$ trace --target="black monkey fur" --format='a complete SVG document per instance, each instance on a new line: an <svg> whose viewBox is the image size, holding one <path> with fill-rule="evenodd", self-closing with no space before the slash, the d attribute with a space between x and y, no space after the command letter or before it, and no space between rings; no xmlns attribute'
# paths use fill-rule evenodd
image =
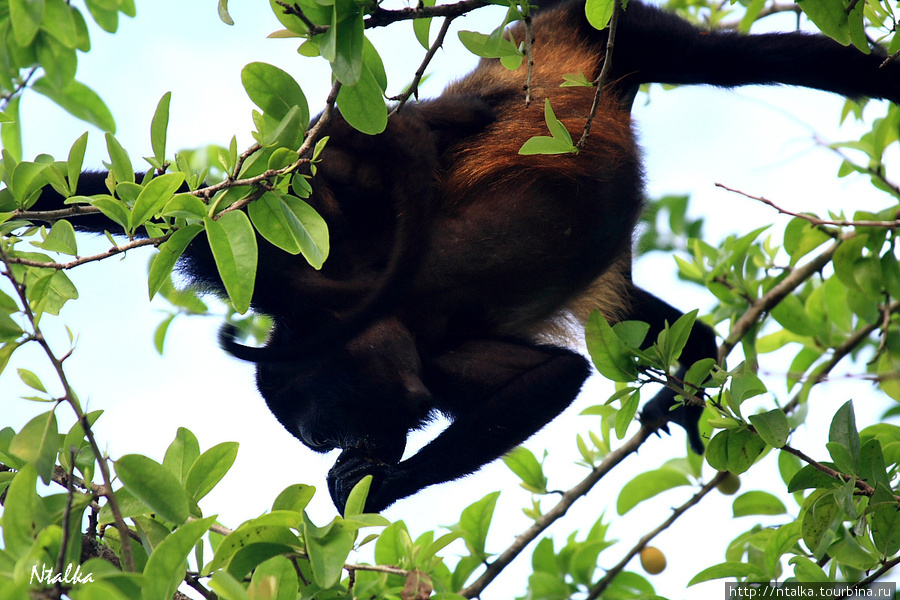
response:
<svg viewBox="0 0 900 600"><path fill-rule="evenodd" d="M382 134L370 137L354 131L338 116L324 128L330 139L314 182L311 203L329 223L333 252L321 272L259 239L260 255L253 309L272 316L275 324L264 348L238 345L231 330L222 330L222 346L237 357L257 363L257 386L277 419L313 451L343 450L327 478L334 504L342 510L352 486L368 473L374 476L367 509L377 511L424 488L469 474L522 442L564 410L576 396L591 370L583 356L552 340L561 318L583 321L596 308L610 321L634 319L650 323L649 340L682 313L631 283L631 236L642 207L642 171L629 114L636 87L649 82L716 85L787 84L815 88L851 97L874 97L900 102L900 65L876 49L869 56L823 37L795 32L757 35L701 30L672 14L631 0L619 21L612 72L587 148L575 156L520 156L517 149L533 135L546 135L542 100L549 97L557 116L574 135L582 130L593 96L592 88L559 87L563 74L581 71L591 80L599 74L608 34L587 24L581 0L543 3L534 20L534 104L523 108L523 70L511 72L488 59L437 98L404 107ZM704 451L697 427L701 407L683 407L670 412L674 393L664 389L643 408L642 422L663 429L670 420L686 428L692 449ZM207 243L198 237L189 248L181 266L195 284L223 291ZM449 427L415 455L401 461L409 431L422 427L436 411L450 417ZM715 335L707 326L696 324L680 360L685 367L716 354ZM106 193L102 174L84 174L79 194ZM89 215L75 221L76 228L99 231L113 227L101 217ZM59 207L61 199L48 188L32 211ZM520 25L512 28L516 40L524 36Z"/></svg>

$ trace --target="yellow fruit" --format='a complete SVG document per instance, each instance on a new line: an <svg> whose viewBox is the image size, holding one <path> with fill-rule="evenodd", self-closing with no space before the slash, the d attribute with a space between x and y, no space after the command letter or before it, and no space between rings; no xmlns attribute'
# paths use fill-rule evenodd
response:
<svg viewBox="0 0 900 600"><path fill-rule="evenodd" d="M733 473L728 472L724 479L716 486L719 492L725 495L733 495L740 489L741 483L739 476Z"/></svg>
<svg viewBox="0 0 900 600"><path fill-rule="evenodd" d="M661 573L666 568L666 559L663 553L657 547L647 546L641 550L640 559L642 566L647 573L653 575Z"/></svg>

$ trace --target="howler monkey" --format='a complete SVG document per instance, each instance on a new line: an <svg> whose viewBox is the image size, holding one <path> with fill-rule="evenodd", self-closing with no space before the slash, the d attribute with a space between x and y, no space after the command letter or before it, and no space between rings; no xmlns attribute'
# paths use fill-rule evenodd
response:
<svg viewBox="0 0 900 600"><path fill-rule="evenodd" d="M353 485L365 475L374 475L367 509L378 510L425 487L470 474L531 436L571 404L591 370L585 358L550 336L565 319L583 322L594 309L613 322L632 318L650 323L649 340L682 313L631 283L631 236L643 205L641 165L629 114L636 87L649 82L716 85L787 84L816 88L852 97L875 97L900 102L900 65L876 49L868 55L820 36L797 33L743 35L728 31L703 31L668 12L631 0L619 19L612 69L587 147L576 155L522 156L517 151L531 137L546 134L542 100L548 97L557 116L573 135L582 130L595 93L588 87L559 87L563 74L582 72L592 81L600 73L608 35L587 23L582 0L543 2L534 19L533 104L523 107L523 71L507 71L497 60L485 60L436 98L404 106L380 135L368 136L353 130L338 115L323 128L329 140L313 182L312 204L328 222L334 250L321 272L259 239L260 255L253 308L274 318L270 337L261 349L239 345L230 329L222 330L221 345L237 357L257 363L257 386L277 419L306 445L318 452L342 449L327 481L334 503L342 509ZM683 407L670 412L675 393L664 389L643 408L642 421L657 428L672 420L686 428L693 451L704 451L697 429L700 407ZM198 237L183 257L183 270L194 283L222 291L207 243ZM416 454L402 461L408 432L423 426L436 411L447 415L451 425ZM679 361L686 366L717 353L713 330L697 323ZM79 193L105 193L102 174L84 175ZM75 221L76 227L103 231L112 225L94 214ZM34 210L52 208L60 199L46 190ZM522 40L521 23L513 28L515 39Z"/></svg>

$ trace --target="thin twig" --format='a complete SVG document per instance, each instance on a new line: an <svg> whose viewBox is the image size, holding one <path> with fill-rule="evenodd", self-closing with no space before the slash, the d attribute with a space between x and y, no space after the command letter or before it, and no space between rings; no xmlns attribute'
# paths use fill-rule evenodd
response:
<svg viewBox="0 0 900 600"><path fill-rule="evenodd" d="M412 95L418 96L418 87L427 67L434 57L438 49L442 46L450 25L454 17L445 18L434 42L430 47L423 60L416 72L412 81L406 91L392 99L399 101L391 112L389 118L398 113Z"/></svg>
<svg viewBox="0 0 900 600"><path fill-rule="evenodd" d="M330 121L341 85L340 81L335 80L331 90L326 100L325 108L314 125L307 131L305 138L297 152L301 157L309 151L318 140L322 128ZM305 158L300 158L297 162L282 169L272 170L271 169L260 175L249 179L227 181L197 191L210 195L221 189L239 186L259 186L262 182L267 181L274 177L291 173L301 165L310 162ZM257 198L254 194L225 208L216 215L216 219L229 212L241 209L251 203Z"/></svg>
<svg viewBox="0 0 900 600"><path fill-rule="evenodd" d="M611 73L614 47L618 21L621 10L621 5L619 0L614 0L613 5L613 11L608 28L608 36L605 55L601 71L596 81L596 87L592 105L582 136L576 144L577 148L582 149L586 146L592 124L599 108L600 100Z"/></svg>
<svg viewBox="0 0 900 600"><path fill-rule="evenodd" d="M526 65L525 100L525 106L529 107L532 101L532 82L534 66L533 49L534 37L533 22L529 4L527 1L522 4L523 8L523 16L525 35L523 42L524 58Z"/></svg>
<svg viewBox="0 0 900 600"><path fill-rule="evenodd" d="M570 507L581 497L587 494L605 475L641 446L654 432L650 427L642 427L637 433L620 447L610 452L598 466L592 470L590 474L575 486L562 494L560 501L538 519L524 532L517 536L513 543L492 562L478 579L459 593L466 598L477 597L525 548L552 524L564 516Z"/></svg>
<svg viewBox="0 0 900 600"><path fill-rule="evenodd" d="M723 471L718 473L691 498L686 502L673 510L672 514L660 525L640 538L637 544L591 588L586 600L596 600L603 593L613 580L625 567L630 560L636 555L655 537L668 528L689 509L699 503L699 501L717 486L729 474Z"/></svg>
<svg viewBox="0 0 900 600"><path fill-rule="evenodd" d="M68 482L66 488L66 503L63 513L61 526L62 530L62 538L55 568L55 573L62 573L65 567L65 563L66 555L70 541L70 524L74 495L75 446L70 446L68 450L69 467L68 478ZM62 582L58 582L55 588L62 594Z"/></svg>
<svg viewBox="0 0 900 600"><path fill-rule="evenodd" d="M398 21L435 17L457 17L490 4L488 0L463 0L453 4L430 6L432 7L421 6L414 8L406 8L395 10L386 10L379 7L375 8L365 21L365 28L381 27L386 26Z"/></svg>
<svg viewBox="0 0 900 600"><path fill-rule="evenodd" d="M4 247L0 244L0 262L3 262L6 268L3 274L11 283L18 296L22 311L29 323L33 333L31 338L41 346L52 365L63 388L65 394L62 400L66 401L77 416L87 440L97 461L105 488L104 493L113 515L115 526L122 540L122 555L126 570L131 572L135 570L134 558L129 541L130 532L122 516L112 485L112 480L108 464L98 444L86 415L83 411L65 372L62 361L56 356L41 331L36 317L27 298L25 284L16 278L12 270L12 261Z"/></svg>
<svg viewBox="0 0 900 600"><path fill-rule="evenodd" d="M8 257L7 262L10 264L15 264L38 268L44 268L60 270L68 270L86 263L98 261L127 252L129 250L146 246L158 246L170 238L172 232L161 237L133 240L125 244L113 247L107 251L99 254L83 257L64 263L48 262L44 262L16 257Z"/></svg>
<svg viewBox="0 0 900 600"><path fill-rule="evenodd" d="M835 253L844 240L854 236L856 234L849 233L836 241L820 254L807 264L797 268L748 308L745 312L735 323L728 336L719 347L718 360L719 364L724 364L724 360L734 347L758 320L761 315L775 306L795 289L801 285L810 277L826 266L832 259Z"/></svg>
<svg viewBox="0 0 900 600"><path fill-rule="evenodd" d="M856 227L878 227L894 229L900 226L900 219L896 219L889 221L857 220L825 220L808 214L792 212L777 205L772 201L760 196L755 196L745 192L731 188L721 183L715 183L717 187L759 202L771 207L782 214L806 220L814 225L821 226Z"/></svg>

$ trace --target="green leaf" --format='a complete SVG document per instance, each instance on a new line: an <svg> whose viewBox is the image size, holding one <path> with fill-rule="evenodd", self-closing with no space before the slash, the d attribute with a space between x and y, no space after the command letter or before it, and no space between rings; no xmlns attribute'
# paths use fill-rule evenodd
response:
<svg viewBox="0 0 900 600"><path fill-rule="evenodd" d="M349 495L345 506L344 515L345 519L349 519L356 516L364 513L365 502L369 492L372 480L372 475L367 475L354 485Z"/></svg>
<svg viewBox="0 0 900 600"><path fill-rule="evenodd" d="M127 230L129 225L131 211L124 202L111 196L101 196L90 201L91 205L97 208L108 218L121 226L123 230Z"/></svg>
<svg viewBox="0 0 900 600"><path fill-rule="evenodd" d="M159 246L159 251L152 259L148 280L149 296L151 300L160 289L170 281L170 275L176 263L191 242L204 228L199 225L190 225L176 231L168 240Z"/></svg>
<svg viewBox="0 0 900 600"><path fill-rule="evenodd" d="M768 492L758 491L751 491L743 494L736 498L733 503L733 514L735 518L740 517L754 515L774 515L785 514L787 511L781 500Z"/></svg>
<svg viewBox="0 0 900 600"><path fill-rule="evenodd" d="M336 2L334 16L332 23L335 39L335 56L331 62L334 75L343 85L354 86L360 81L363 71L364 21L362 12L357 10L349 16L340 20L337 9L340 4Z"/></svg>
<svg viewBox="0 0 900 600"><path fill-rule="evenodd" d="M107 132L105 135L108 151L111 161L111 166L110 170L117 184L126 183L134 183L135 179L132 163L126 151L116 139L112 133Z"/></svg>
<svg viewBox="0 0 900 600"><path fill-rule="evenodd" d="M608 322L598 310L590 315L586 324L585 338L588 351L594 364L603 376L613 381L624 382L630 382L637 379L638 373L637 367L628 348L615 332Z"/></svg>
<svg viewBox="0 0 900 600"><path fill-rule="evenodd" d="M733 374L731 386L732 396L735 401L739 405L748 399L767 392L766 386L758 377L758 376L747 368L744 368Z"/></svg>
<svg viewBox="0 0 900 600"><path fill-rule="evenodd" d="M166 149L167 131L169 120L169 111L171 96L171 92L166 92L162 97L158 104L151 122L151 146L158 166L165 164L166 158Z"/></svg>
<svg viewBox="0 0 900 600"><path fill-rule="evenodd" d="M37 476L37 471L32 463L27 463L16 474L6 491L3 512L0 516L5 554L14 553L19 556L24 556L32 546L37 533L50 524L50 518L43 503L36 492Z"/></svg>
<svg viewBox="0 0 900 600"><path fill-rule="evenodd" d="M173 533L164 539L154 550L147 561L143 571L142 600L166 600L172 598L179 585L183 582L186 570L186 560L190 552L215 521L215 516L188 522L183 524Z"/></svg>
<svg viewBox="0 0 900 600"><path fill-rule="evenodd" d="M833 488L842 485L839 480L824 473L812 465L806 465L798 470L791 478L787 489L788 493L793 493L800 490L809 489ZM836 464L828 462L822 462L821 464L836 470Z"/></svg>
<svg viewBox="0 0 900 600"><path fill-rule="evenodd" d="M775 448L781 448L786 444L790 431L790 425L787 417L783 410L779 409L774 409L767 412L750 416L749 419L759 435L766 443Z"/></svg>
<svg viewBox="0 0 900 600"><path fill-rule="evenodd" d="M70 194L75 194L77 190L77 186L82 169L88 138L88 133L84 132L73 144L69 152L67 162L67 174Z"/></svg>
<svg viewBox="0 0 900 600"><path fill-rule="evenodd" d="M66 220L60 220L55 223L42 242L33 244L49 251L56 252L73 256L77 255L77 244L74 227Z"/></svg>
<svg viewBox="0 0 900 600"><path fill-rule="evenodd" d="M263 112L277 121L281 121L294 106L300 107L302 116L302 128L306 130L309 120L309 111L307 101L300 86L296 82L288 73L274 66L260 62L254 62L245 66L241 74L242 83L249 97Z"/></svg>
<svg viewBox="0 0 900 600"><path fill-rule="evenodd" d="M182 484L186 479L187 475L194 463L200 455L199 444L193 433L189 430L183 427L179 427L175 438L166 451L163 464Z"/></svg>
<svg viewBox="0 0 900 600"><path fill-rule="evenodd" d="M523 488L537 494L543 494L547 493L547 478L543 471L543 467L538 461L532 452L526 448L520 446L515 448L503 457L503 461L507 466L511 470L522 480L521 484Z"/></svg>
<svg viewBox="0 0 900 600"><path fill-rule="evenodd" d="M33 465L45 484L50 484L52 473L56 460L59 442L59 434L55 411L50 411L36 416L27 423L11 441L8 449L9 453ZM38 386L43 387L39 380L28 371L21 368L19 372L25 382L32 387Z"/></svg>
<svg viewBox="0 0 900 600"><path fill-rule="evenodd" d="M249 590L255 598L269 598L273 600L296 600L299 592L299 580L296 569L291 561L283 556L276 556L260 564L253 572ZM263 590L270 595L263 596Z"/></svg>
<svg viewBox="0 0 900 600"><path fill-rule="evenodd" d="M688 584L690 586L710 580L728 578L742 578L750 576L757 576L764 575L759 567L752 564L740 562L727 562L717 564L703 570L692 578Z"/></svg>
<svg viewBox="0 0 900 600"><path fill-rule="evenodd" d="M427 50L429 49L430 45L429 33L432 20L431 18L427 18L423 19L417 19L413 21L413 27L415 36L420 45ZM436 0L425 0L421 5L425 7L431 7L436 4Z"/></svg>
<svg viewBox="0 0 900 600"><path fill-rule="evenodd" d="M31 45L39 29L44 16L45 4L44 0L10 0L8 9L15 41L17 45L24 48Z"/></svg>
<svg viewBox="0 0 900 600"><path fill-rule="evenodd" d="M257 269L258 251L255 233L247 215L240 211L232 211L221 216L219 220L205 219L207 236L219 273L229 297L239 313L244 314L249 308L254 289Z"/></svg>
<svg viewBox="0 0 900 600"><path fill-rule="evenodd" d="M711 439L706 451L707 461L712 467L720 471L729 471L736 474L740 474L748 470L766 447L765 442L758 436L747 429L726 429L719 432Z"/></svg>
<svg viewBox="0 0 900 600"><path fill-rule="evenodd" d="M217 8L218 14L220 18L225 24L230 25L234 25L234 22L230 15L228 11L228 0L219 0Z"/></svg>
<svg viewBox="0 0 900 600"><path fill-rule="evenodd" d="M876 548L882 557L890 557L896 554L900 548L900 506L889 488L880 483L876 487L870 503L870 509L874 508L871 517L872 537Z"/></svg>
<svg viewBox="0 0 900 600"><path fill-rule="evenodd" d="M204 573L212 572L228 566L236 557L241 550L255 545L270 548L277 547L282 554L300 549L303 545L289 525L282 523L274 524L269 518L275 513L271 513L247 522L226 536L218 545L214 558L204 569ZM234 570L229 567L229 572L237 576Z"/></svg>
<svg viewBox="0 0 900 600"><path fill-rule="evenodd" d="M75 49L78 45L78 29L75 16L75 9L69 6L65 0L46 0L45 5L45 14L41 26L46 31L67 48Z"/></svg>
<svg viewBox="0 0 900 600"><path fill-rule="evenodd" d="M315 269L320 269L329 253L329 235L326 223L316 211L304 201L292 196L268 192L249 206L249 215L255 227L263 237L274 245L291 254L301 253Z"/></svg>
<svg viewBox="0 0 900 600"><path fill-rule="evenodd" d="M844 447L847 451L854 474L858 472L860 448L860 439L856 424L852 401L848 401L838 410L834 416L830 427L829 436L829 442L837 444Z"/></svg>
<svg viewBox="0 0 900 600"><path fill-rule="evenodd" d="M353 548L356 530L347 526L344 521L337 517L327 526L323 528L318 528L313 525L308 516L304 512L304 537L314 580L319 586L326 589L334 586L339 582L344 565L350 552Z"/></svg>
<svg viewBox="0 0 900 600"><path fill-rule="evenodd" d="M343 85L338 94L337 103L342 115L351 126L363 133L374 135L383 132L387 124L387 107L384 102L383 92L370 68L365 64L357 84L352 86Z"/></svg>
<svg viewBox="0 0 900 600"><path fill-rule="evenodd" d="M149 507L162 519L177 524L183 524L189 517L189 498L184 489L168 469L146 456L131 454L123 456L115 461L116 473L127 490Z"/></svg>
<svg viewBox="0 0 900 600"><path fill-rule="evenodd" d="M160 213L184 182L184 173L176 172L166 174L156 177L143 187L134 204L131 214L130 229L134 230L156 215Z"/></svg>
<svg viewBox="0 0 900 600"><path fill-rule="evenodd" d="M184 486L185 491L192 496L194 500L198 501L210 492L226 474L233 464L236 458L239 444L235 442L223 442L211 448L202 454L191 467L186 479Z"/></svg>
<svg viewBox="0 0 900 600"><path fill-rule="evenodd" d="M526 141L520 148L518 152L521 155L537 155L541 154L550 155L572 153L576 153L577 149L572 144L556 138L545 136L535 136Z"/></svg>
<svg viewBox="0 0 900 600"><path fill-rule="evenodd" d="M36 91L46 96L74 116L96 126L103 131L115 133L116 128L113 116L101 98L92 90L83 84L73 80L60 90L52 86L44 77L34 82L31 87Z"/></svg>
<svg viewBox="0 0 900 600"><path fill-rule="evenodd" d="M805 499L801 516L801 528L803 540L807 547L814 553L819 550L819 546L826 534L841 517L843 512L835 501L834 490L817 490Z"/></svg>
<svg viewBox="0 0 900 600"><path fill-rule="evenodd" d="M591 26L598 30L603 30L608 26L612 16L615 2L621 0L587 0L585 7L585 12L587 19Z"/></svg>
<svg viewBox="0 0 900 600"><path fill-rule="evenodd" d="M459 523L459 529L470 552L474 556L484 559L488 556L485 552L486 537L492 520L494 511L500 492L493 492L464 509L461 515Z"/></svg>
<svg viewBox="0 0 900 600"><path fill-rule="evenodd" d="M851 42L848 16L843 0L801 0L798 4L804 12L823 33L845 46Z"/></svg>
<svg viewBox="0 0 900 600"><path fill-rule="evenodd" d="M670 467L663 467L658 469L639 474L621 488L617 501L616 508L619 515L625 514L641 502L675 487L690 485L690 481L684 472Z"/></svg>

